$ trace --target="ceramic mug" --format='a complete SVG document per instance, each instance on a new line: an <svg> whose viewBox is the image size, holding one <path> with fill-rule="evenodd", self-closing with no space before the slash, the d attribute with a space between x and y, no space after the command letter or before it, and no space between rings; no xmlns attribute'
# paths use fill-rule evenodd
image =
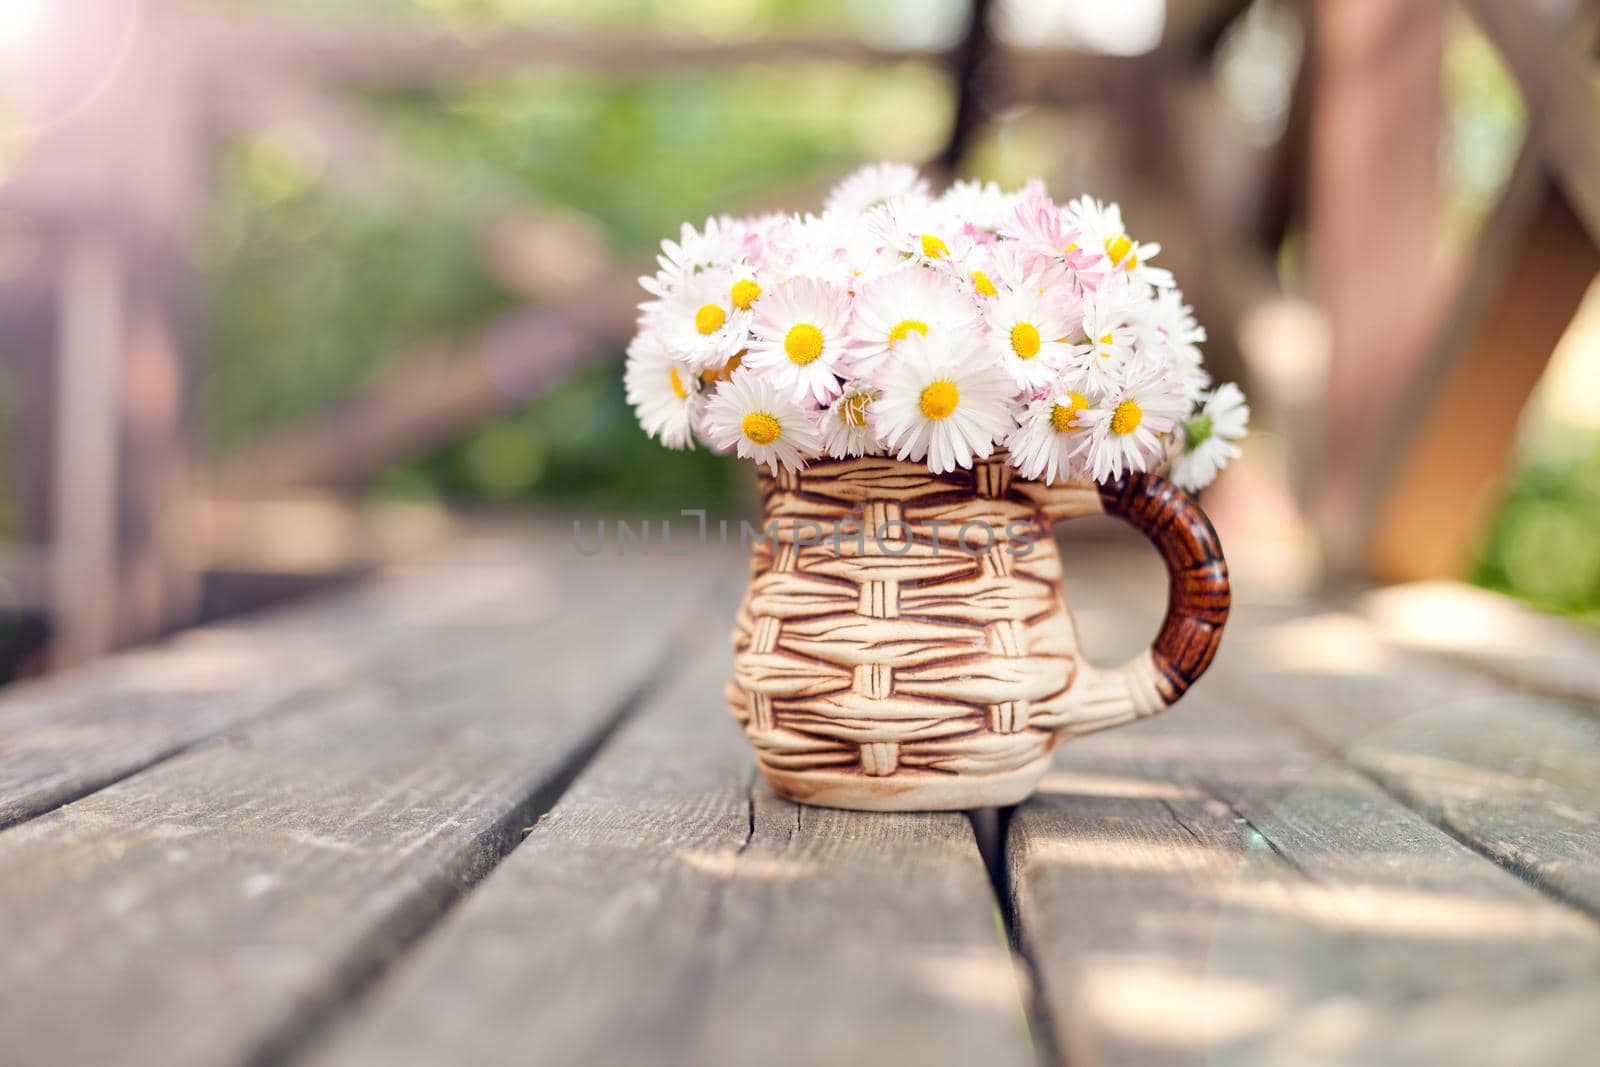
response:
<svg viewBox="0 0 1600 1067"><path fill-rule="evenodd" d="M875 810L937 810L1014 804L1028 797L1048 768L1052 750L1061 739L1145 718L1170 706L1208 668L1220 639L1231 601L1227 568L1214 529L1193 500L1159 475L1133 474L1103 485L1087 482L1051 486L1021 478L1000 454L961 471L935 476L924 465L881 457L814 462L802 471L762 472L763 531L734 634L735 670L728 701L756 752L759 767L779 795L807 804ZM1145 533L1164 557L1170 576L1168 612L1153 646L1132 661L1111 670L1084 661L1061 587L1062 562L1050 528L1059 521L1090 514L1117 515Z"/></svg>

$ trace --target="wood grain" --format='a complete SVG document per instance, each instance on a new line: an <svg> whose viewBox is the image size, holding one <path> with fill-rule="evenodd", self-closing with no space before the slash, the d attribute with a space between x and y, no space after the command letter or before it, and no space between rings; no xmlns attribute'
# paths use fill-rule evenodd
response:
<svg viewBox="0 0 1600 1067"><path fill-rule="evenodd" d="M1241 642L1241 653L1257 660L1251 670L1230 676L1230 689L1251 705L1292 724L1320 750L1362 772L1464 842L1557 897L1600 917L1600 718L1591 706L1516 691L1486 674L1469 672L1385 641L1383 631L1356 617L1330 612L1276 629L1265 642ZM1502 649L1511 650L1510 631L1498 630Z"/></svg>
<svg viewBox="0 0 1600 1067"><path fill-rule="evenodd" d="M1411 716L1346 748L1345 759L1455 836L1558 897L1600 918L1600 721L1572 706L1532 697L1522 700L1497 695Z"/></svg>
<svg viewBox="0 0 1600 1067"><path fill-rule="evenodd" d="M1006 835L1007 910L1042 994L1036 1006L1017 977L967 818L802 810L757 785L747 746L718 710L729 661L718 640L732 603L693 608L718 566L704 559L580 557L551 541L455 562L397 599L373 602L376 590L236 630L211 666L181 647L150 653L139 679L194 686L196 715L229 694L229 677L282 688L248 720L0 834L0 1054L4 1063L518 1063L1033 1063L1025 1004L1069 1063L1582 1063L1600 1038L1600 936L1595 893L1599 721L1590 704L1515 690L1499 667L1467 671L1375 616L1242 606L1212 671L1174 714L1064 746L1038 800L1015 811ZM1087 547L1067 567L1088 663L1145 646L1167 585L1144 545L1130 558ZM825 711L865 749L878 742L828 678L795 670L796 701ZM62 707L94 707L93 695L137 693L126 674L60 683ZM907 694L890 705L936 747L945 721ZM832 596L824 581L769 601L803 619ZM509 850L576 772L576 783L519 848ZM612 737L606 727L642 691L640 711ZM799 745L778 757L804 766L818 754ZM654 686L650 664L667 661L675 679Z"/></svg>
<svg viewBox="0 0 1600 1067"><path fill-rule="evenodd" d="M208 738L288 706L311 693L350 680L375 658L409 642L426 641L432 629L471 612L493 610L493 602L517 595L517 581L538 581L538 575L519 574L507 588L508 571L475 559L472 549L462 548L452 560L437 561L421 572L394 574L353 594L345 591L246 620L196 629L151 648L117 656L66 675L13 687L0 698L0 829L92 792Z"/></svg>
<svg viewBox="0 0 1600 1067"><path fill-rule="evenodd" d="M1210 676L1175 714L1062 747L1036 799L1018 809L1009 830L1008 861L1016 918L1067 1060L1076 1063L1563 1063L1582 1058L1600 1035L1590 1004L1600 992L1600 929L1591 919L1487 860L1447 819L1487 834L1489 817L1523 778L1564 781L1566 793L1523 783L1530 797L1501 819L1500 832L1540 825L1534 795L1560 806L1578 801L1589 760L1567 754L1561 774L1539 772L1538 758L1559 763L1556 734L1525 741L1526 707L1499 688L1500 703L1473 722L1459 718L1456 755L1481 768L1492 758L1470 742L1487 734L1501 738L1500 775L1423 774L1414 761L1417 734L1383 735L1382 723L1403 719L1421 693L1387 688L1405 669L1344 632L1318 635L1246 610ZM1582 808L1567 815L1565 842L1593 846ZM1354 736L1315 733L1311 724L1344 725ZM1407 774L1403 783L1373 777L1376 770ZM1491 683L1468 675L1459 685L1480 690ZM1126 607L1139 598L1119 589L1111 597ZM1574 854L1563 869L1574 877L1584 867ZM1367 708L1365 726L1349 721L1356 707ZM1288 680L1297 655L1302 682ZM1569 721L1568 743L1583 731ZM1497 711L1503 728L1486 729Z"/></svg>
<svg viewBox="0 0 1600 1067"><path fill-rule="evenodd" d="M1600 933L1593 923L1489 863L1361 776L1270 734L1253 741L1248 726L1229 724L1230 705L1195 695L1192 712L1064 748L1037 799L1017 811L1009 840L1018 919L1069 1060L1080 1063L1440 1063L1572 1063L1600 1037L1600 1024L1583 1004L1600 994Z"/></svg>
<svg viewBox="0 0 1600 1067"><path fill-rule="evenodd" d="M755 775L747 747L717 706L729 659L725 653L703 657L680 683L656 694L529 837L309 1061L315 1064L575 1064L818 1065L1032 1064L1022 1004L990 886L967 819L959 814L882 814L803 808L777 798Z"/></svg>
<svg viewBox="0 0 1600 1067"><path fill-rule="evenodd" d="M118 1062L204 1065L280 1057L420 933L512 846L586 747L592 746L667 655L678 626L716 571L693 561L580 556L548 546L536 557L521 547L492 575L509 598L435 631L424 646L93 794L0 834L0 1047L8 1064ZM620 611L618 603L648 603L650 611ZM517 567L536 569L541 584Z"/></svg>

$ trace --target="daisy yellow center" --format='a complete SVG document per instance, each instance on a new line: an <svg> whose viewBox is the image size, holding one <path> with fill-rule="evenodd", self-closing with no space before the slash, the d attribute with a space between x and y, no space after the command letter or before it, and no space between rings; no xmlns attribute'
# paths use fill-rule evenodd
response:
<svg viewBox="0 0 1600 1067"><path fill-rule="evenodd" d="M1026 322L1019 322L1010 330L1010 344L1016 355L1023 360L1030 360L1038 354L1041 346L1041 336L1036 326Z"/></svg>
<svg viewBox="0 0 1600 1067"><path fill-rule="evenodd" d="M890 347L904 339L914 330L923 335L927 334L930 326L922 320L906 319L897 324L889 331L889 341Z"/></svg>
<svg viewBox="0 0 1600 1067"><path fill-rule="evenodd" d="M703 383L710 385L716 382L728 380L741 364L745 351L741 350L729 359L721 369L708 369L700 372L700 378Z"/></svg>
<svg viewBox="0 0 1600 1067"><path fill-rule="evenodd" d="M859 394L846 399L839 407L838 416L841 423L854 428L859 428L865 425L866 409L870 403L870 397L866 394Z"/></svg>
<svg viewBox="0 0 1600 1067"><path fill-rule="evenodd" d="M959 391L954 384L946 380L939 380L930 384L922 391L919 402L921 411L928 419L937 421L947 418L955 411L959 403Z"/></svg>
<svg viewBox="0 0 1600 1067"><path fill-rule="evenodd" d="M942 258L948 255L948 248L941 238L932 234L925 233L920 236L920 243L923 255L933 259Z"/></svg>
<svg viewBox="0 0 1600 1067"><path fill-rule="evenodd" d="M993 283L986 273L982 271L974 271L971 276L976 292L985 297L992 297L997 296L997 291Z"/></svg>
<svg viewBox="0 0 1600 1067"><path fill-rule="evenodd" d="M1088 404L1086 397L1079 393L1073 391L1069 396L1069 402L1065 404L1058 403L1053 406L1051 414L1051 422L1055 430L1062 433L1068 432L1076 427L1077 413L1087 408Z"/></svg>
<svg viewBox="0 0 1600 1067"><path fill-rule="evenodd" d="M1105 244L1106 251L1114 266L1125 266L1130 270L1138 266L1137 256L1133 254L1133 242L1125 235L1118 235L1106 239Z"/></svg>
<svg viewBox="0 0 1600 1067"><path fill-rule="evenodd" d="M741 423L741 430L747 439L758 445L770 445L780 438L782 430L780 422L773 415L763 412L753 412L744 416Z"/></svg>
<svg viewBox="0 0 1600 1067"><path fill-rule="evenodd" d="M1101 358L1108 358L1112 355L1111 348L1114 344L1114 338L1112 332L1107 332L1099 338L1099 344L1106 347L1098 353Z"/></svg>
<svg viewBox="0 0 1600 1067"><path fill-rule="evenodd" d="M751 279L743 279L734 283L731 289L731 299L733 304L740 309L749 309L754 302L761 294L761 287Z"/></svg>
<svg viewBox="0 0 1600 1067"><path fill-rule="evenodd" d="M695 312L695 327L701 335L708 335L714 333L724 325L727 316L723 308L715 304L705 304Z"/></svg>
<svg viewBox="0 0 1600 1067"><path fill-rule="evenodd" d="M784 346L787 356L793 363L803 366L812 362L820 356L824 345L823 335L817 327L808 323L800 323L790 329L785 336Z"/></svg>
<svg viewBox="0 0 1600 1067"><path fill-rule="evenodd" d="M1142 424L1143 414L1142 408L1136 401L1130 398L1121 402L1114 411L1110 426L1111 431L1119 435L1127 435L1133 433Z"/></svg>
<svg viewBox="0 0 1600 1067"><path fill-rule="evenodd" d="M686 399L688 394L680 375L679 368L673 365L670 370L670 386L674 394L680 399Z"/></svg>

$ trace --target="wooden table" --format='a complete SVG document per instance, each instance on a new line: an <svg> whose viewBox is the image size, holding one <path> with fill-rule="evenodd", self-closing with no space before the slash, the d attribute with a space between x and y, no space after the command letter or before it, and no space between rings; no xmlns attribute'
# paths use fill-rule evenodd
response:
<svg viewBox="0 0 1600 1067"><path fill-rule="evenodd" d="M746 744L721 702L740 561L720 554L579 556L563 527L484 537L366 586L10 690L0 705L0 1064L377 1064L1006 1065L1040 1063L1577 1064L1600 1056L1600 643L1488 595L1448 586L1393 590L1333 608L1265 600L1246 583L1218 665L1177 709L1152 721L1064 745L1039 798L1013 811L914 815L859 814L794 806L756 782ZM1089 650L1109 660L1150 636L1159 612L1157 563L1111 546L1068 544L1069 588Z"/></svg>

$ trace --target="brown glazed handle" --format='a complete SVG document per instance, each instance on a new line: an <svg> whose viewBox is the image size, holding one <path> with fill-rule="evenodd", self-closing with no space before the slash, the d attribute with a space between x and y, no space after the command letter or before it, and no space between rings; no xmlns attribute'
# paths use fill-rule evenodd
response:
<svg viewBox="0 0 1600 1067"><path fill-rule="evenodd" d="M1206 515L1188 495L1159 474L1133 473L1097 486L1104 513L1123 519L1144 533L1161 553L1170 577L1167 613L1150 652L1155 692L1162 708L1175 702L1208 668L1217 649L1230 608L1231 594L1228 570L1217 535Z"/></svg>
<svg viewBox="0 0 1600 1067"><path fill-rule="evenodd" d="M1101 485L1083 481L1054 487L1019 481L1013 487L1040 505L1045 521L1053 523L1095 513L1117 516L1145 533L1161 554L1169 572L1168 612L1152 647L1119 667L1103 668L1080 662L1071 685L1051 713L1051 722L1062 735L1075 736L1109 728L1156 714L1177 701L1211 664L1229 611L1231 596L1227 569L1218 540L1208 519L1190 497L1159 475L1135 473Z"/></svg>

